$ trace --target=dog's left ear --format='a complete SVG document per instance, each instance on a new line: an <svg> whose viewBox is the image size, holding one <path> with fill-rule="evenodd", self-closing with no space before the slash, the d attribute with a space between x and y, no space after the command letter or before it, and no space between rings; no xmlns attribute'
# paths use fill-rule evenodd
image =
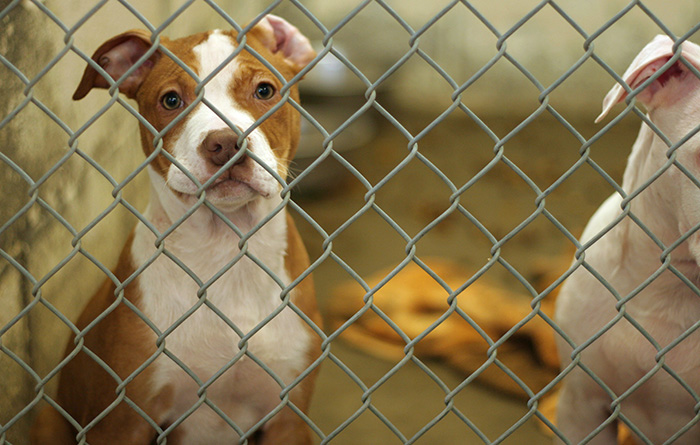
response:
<svg viewBox="0 0 700 445"><path fill-rule="evenodd" d="M152 46L150 39L150 32L136 29L123 33L104 42L95 52L92 57L93 61L101 66L108 75L115 81L119 80ZM135 98L138 89L143 81L150 72L152 67L161 55L160 51L155 51L150 58L142 63L124 79L119 87L119 91L123 93L130 98ZM109 88L109 82L92 67L88 65L73 96L74 101L81 99L93 88Z"/></svg>
<svg viewBox="0 0 700 445"><path fill-rule="evenodd" d="M256 24L253 30L258 30L260 40L272 53L280 53L298 72L311 62L316 54L307 38L295 27L283 19L272 14L268 14Z"/></svg>
<svg viewBox="0 0 700 445"><path fill-rule="evenodd" d="M676 63L667 68L660 76L636 96L637 100L644 104L648 110L670 105L688 92L690 85L697 84L699 80L680 59ZM674 41L665 35L657 35L637 56L621 78L634 90L647 80L672 58ZM602 112L595 122L599 122L606 115L613 106L623 100L628 95L621 85L617 84L609 91L604 100ZM681 57L700 70L700 46L686 40L682 45Z"/></svg>

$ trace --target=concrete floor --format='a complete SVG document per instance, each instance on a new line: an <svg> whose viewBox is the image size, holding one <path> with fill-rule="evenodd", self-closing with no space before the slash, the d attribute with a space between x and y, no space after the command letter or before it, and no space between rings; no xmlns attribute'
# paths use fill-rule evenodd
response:
<svg viewBox="0 0 700 445"><path fill-rule="evenodd" d="M407 440L436 418L440 420L415 442L425 444L479 444L485 442L453 412L438 418L445 407L445 391L413 362L393 371L396 362L368 356L341 339L332 342L330 351L369 388L391 373L368 400ZM310 415L325 435L335 434L332 444L382 444L402 443L402 439L381 421L370 409L363 409L362 389L336 364L326 360L321 371ZM379 205L411 238L449 207L450 188L421 161L414 159L379 190L375 198ZM543 191L579 160L580 141L549 115L542 115L507 142L504 154ZM498 240L504 237L535 211L536 192L502 160L461 196L461 202ZM438 125L419 141L420 152L459 188L483 169L493 158L494 142L460 111ZM366 187L335 160L328 159L301 184L294 200L328 233L332 233L364 206ZM333 251L363 278L382 268L398 264L405 257L406 241L371 208L333 239ZM577 237L596 207L614 190L589 165L585 165L546 197L546 209ZM477 270L490 258L492 243L464 216L455 212L417 242L417 255L447 257ZM454 399L456 408L490 441L494 441L528 413L526 403L475 383L464 388ZM548 219L540 215L502 246L501 255L525 277L529 277L537 260L561 255L571 244ZM342 155L372 184L377 184L408 155L407 139L387 121L376 115L377 135L371 142ZM592 146L592 158L618 182L638 127L638 120L628 117ZM351 276L330 257L320 264L314 275L321 308L326 308L334 288ZM552 441L538 426L538 420L530 418L509 434L503 443L520 444L548 444ZM296 219L313 261L321 255L323 238L303 218ZM468 377L440 363L426 363L450 391ZM436 116L406 115L396 111L396 117L412 135L419 134ZM504 268L497 264L485 275L514 290L523 291L522 285ZM509 134L520 122L496 117L484 120L500 139ZM577 130L587 140L603 127L594 126L591 120L573 122ZM352 415L358 416L343 429L339 429ZM302 160L296 169L305 167Z"/></svg>

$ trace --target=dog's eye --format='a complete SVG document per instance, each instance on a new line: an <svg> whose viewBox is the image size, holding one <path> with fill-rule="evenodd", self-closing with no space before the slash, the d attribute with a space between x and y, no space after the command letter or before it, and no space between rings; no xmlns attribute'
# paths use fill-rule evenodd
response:
<svg viewBox="0 0 700 445"><path fill-rule="evenodd" d="M162 96L161 101L162 106L167 110L174 110L178 108L182 105L182 100L178 94L174 92L169 92Z"/></svg>
<svg viewBox="0 0 700 445"><path fill-rule="evenodd" d="M264 82L257 85L255 92L255 97L262 100L269 100L275 95L275 89L270 83Z"/></svg>

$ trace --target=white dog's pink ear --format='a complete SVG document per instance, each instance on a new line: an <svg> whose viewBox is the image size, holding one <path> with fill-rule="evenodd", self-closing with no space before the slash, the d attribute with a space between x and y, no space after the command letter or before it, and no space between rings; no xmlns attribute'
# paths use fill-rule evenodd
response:
<svg viewBox="0 0 700 445"><path fill-rule="evenodd" d="M673 57L673 40L664 35L658 35L637 55L622 77L629 87L634 90L647 80ZM678 60L675 64L667 68L665 72L635 97L648 108L648 110L661 106L669 105L679 98L683 88L678 88L680 82L670 91L664 88L673 80L679 81L698 81L697 77L688 69L682 61ZM613 106L626 98L627 94L621 84L616 84L608 93L604 99L602 112L595 121L598 122L603 119ZM694 66L700 70L700 46L687 41L682 43L682 57Z"/></svg>
<svg viewBox="0 0 700 445"><path fill-rule="evenodd" d="M131 30L110 39L101 45L91 58L102 67L110 76L115 81L119 79L151 48L150 33L143 30ZM119 87L120 92L133 99L138 89L160 55L157 50L149 59L145 61L122 82ZM109 82L93 68L88 65L78 86L73 96L74 101L82 98L93 88L109 88Z"/></svg>
<svg viewBox="0 0 700 445"><path fill-rule="evenodd" d="M260 29L262 35L261 40L264 45L274 53L281 53L297 70L301 70L312 61L316 54L307 38L295 27L283 19L272 14L268 14L254 27Z"/></svg>

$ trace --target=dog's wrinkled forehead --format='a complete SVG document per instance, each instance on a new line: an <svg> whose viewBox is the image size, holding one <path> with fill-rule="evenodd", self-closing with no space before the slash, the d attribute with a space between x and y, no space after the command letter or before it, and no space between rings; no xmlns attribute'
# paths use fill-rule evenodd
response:
<svg viewBox="0 0 700 445"><path fill-rule="evenodd" d="M247 48L239 48L235 33L231 31L214 30L207 33L205 37L189 50L189 58L188 63L199 79L204 89L204 97L207 103L199 104L198 109L204 108L211 109L208 118L219 121L222 127L224 122L216 115L224 116L243 131L253 123L260 113L257 106L250 100L254 94L250 90L251 86L263 78L273 82L276 76L259 60L249 52ZM251 35L248 39L249 44L255 38Z"/></svg>
<svg viewBox="0 0 700 445"><path fill-rule="evenodd" d="M205 86L205 97L216 107L224 106L224 99L227 104L234 98L230 94L236 74L241 64L241 56L240 52L236 57L231 57L236 48L235 41L232 36L219 30L210 32L207 38L192 49L195 60L193 68L201 81L207 79ZM213 72L214 76L208 79Z"/></svg>
<svg viewBox="0 0 700 445"><path fill-rule="evenodd" d="M196 46L192 50L196 60L194 68L200 79L204 79L216 70L221 70L211 81L221 81L222 75L228 74L227 78L233 74L240 58L239 56L231 58L236 46L235 41L231 35L220 30L215 30L210 32L207 38ZM232 58L223 68L221 65Z"/></svg>

